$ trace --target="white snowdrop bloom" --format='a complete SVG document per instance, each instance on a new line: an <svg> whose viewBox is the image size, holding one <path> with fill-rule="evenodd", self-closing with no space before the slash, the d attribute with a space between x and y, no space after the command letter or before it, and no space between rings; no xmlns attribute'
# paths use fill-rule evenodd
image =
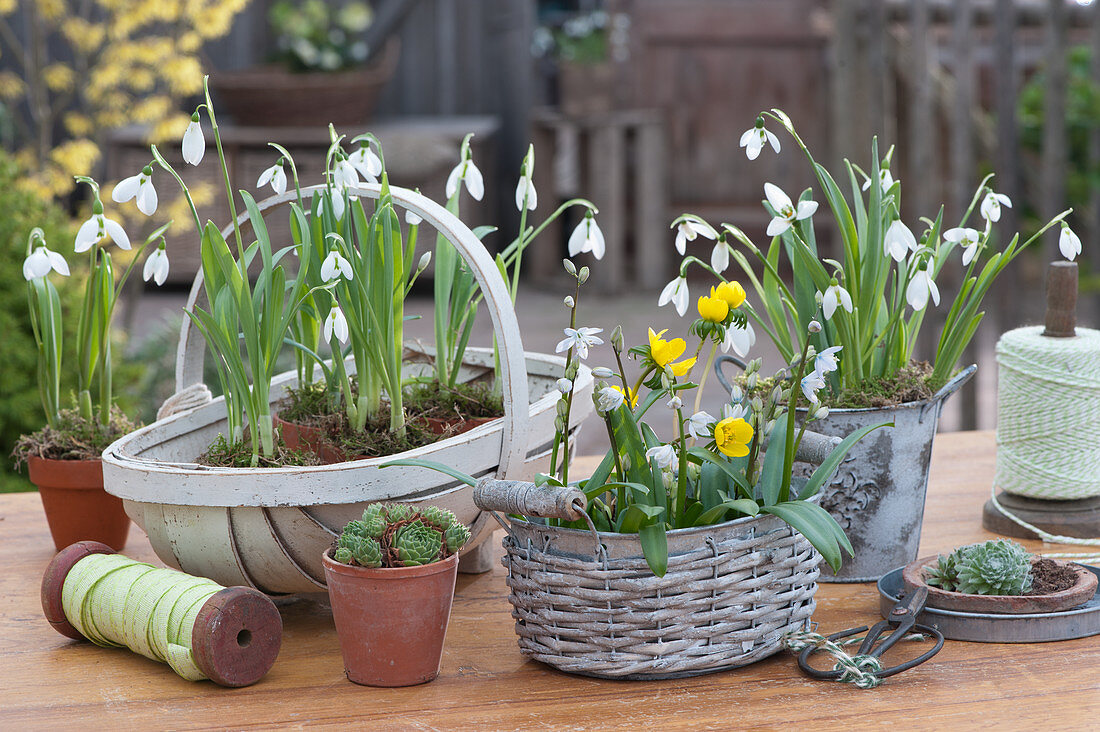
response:
<svg viewBox="0 0 1100 732"><path fill-rule="evenodd" d="M602 259L606 250L606 245L604 236L596 222L590 209L583 219L573 231L568 241L568 252L570 257L590 251L596 259Z"/></svg>
<svg viewBox="0 0 1100 732"><path fill-rule="evenodd" d="M1001 206L1012 208L1011 198L1004 194L999 194L990 190L983 199L980 208L981 216L989 222L997 222L1001 218Z"/></svg>
<svg viewBox="0 0 1100 732"><path fill-rule="evenodd" d="M915 312L925 309L930 295L934 304L938 306L940 301L940 296L938 288L926 268L921 268L914 275L906 290L906 299Z"/></svg>
<svg viewBox="0 0 1100 732"><path fill-rule="evenodd" d="M205 138L199 120L199 116L196 112L192 117L182 139L182 155L184 160L189 164L195 166L200 165L205 153Z"/></svg>
<svg viewBox="0 0 1100 732"><path fill-rule="evenodd" d="M285 193L287 186L287 177L283 166L282 159L270 167L261 172L256 184L256 188L261 188L269 183L275 194L281 195Z"/></svg>
<svg viewBox="0 0 1100 732"><path fill-rule="evenodd" d="M668 283L661 292L658 302L658 307L663 306L669 303L673 304L677 312L681 317L686 313L690 303L690 298L687 281L685 277L681 276L676 278Z"/></svg>
<svg viewBox="0 0 1100 732"><path fill-rule="evenodd" d="M675 245L678 252L682 255L686 255L686 243L695 240L699 235L711 240L715 240L718 236L716 231L708 224L704 221L698 219L684 218L676 226L677 232L675 240Z"/></svg>
<svg viewBox="0 0 1100 732"><path fill-rule="evenodd" d="M147 166L139 173L123 180L112 190L112 200L118 203L124 203L136 198L137 209L147 216L151 216L156 211L158 204L158 197L152 181L152 166Z"/></svg>
<svg viewBox="0 0 1100 732"><path fill-rule="evenodd" d="M946 231L943 236L945 241L955 244L963 248L962 264L967 267L973 260L977 254L979 249L981 235L977 230L970 228L956 227Z"/></svg>
<svg viewBox="0 0 1100 732"><path fill-rule="evenodd" d="M919 247L913 232L899 219L893 221L888 228L883 239L883 247L884 253L890 256L897 262L903 261L910 251L915 251Z"/></svg>
<svg viewBox="0 0 1100 732"><path fill-rule="evenodd" d="M818 203L812 200L800 201L796 208L789 196L778 187L769 182L764 185L765 195L769 203L775 211L775 215L769 224L766 232L769 237L777 236L787 231L796 221L805 219L813 215L818 207Z"/></svg>
<svg viewBox="0 0 1100 732"><path fill-rule="evenodd" d="M341 276L350 281L354 279L354 273L350 262L345 258L335 249L331 249L322 264L320 272L323 281L330 282L340 278Z"/></svg>
<svg viewBox="0 0 1100 732"><path fill-rule="evenodd" d="M1076 235L1064 221L1062 225L1059 241L1059 248L1061 253L1067 260L1072 261L1082 253L1082 243L1078 235Z"/></svg>
<svg viewBox="0 0 1100 732"><path fill-rule="evenodd" d="M70 271L66 261L62 255L47 248L44 244L40 244L26 258L23 264L23 275L27 281L48 275L51 271L55 271L64 276L70 276Z"/></svg>
<svg viewBox="0 0 1100 732"><path fill-rule="evenodd" d="M117 222L103 215L101 205L97 200L95 209L99 210L82 224L77 233L73 249L77 253L83 253L107 236L120 248L124 250L131 250L131 243L123 227Z"/></svg>
<svg viewBox="0 0 1100 732"><path fill-rule="evenodd" d="M743 357L747 355L756 341L756 335L751 323L746 322L744 327L740 327L734 324L727 327L725 336L721 347L724 353L728 353L731 349L738 355Z"/></svg>
<svg viewBox="0 0 1100 732"><path fill-rule="evenodd" d="M326 342L330 342L334 334L341 343L346 343L349 332L347 320L338 304L334 301L331 309L323 325L323 331Z"/></svg>
<svg viewBox="0 0 1100 732"><path fill-rule="evenodd" d="M377 183L378 179L382 172L383 166L380 158L372 151L368 143L362 143L359 148L348 156L348 161L363 179L372 183Z"/></svg>
<svg viewBox="0 0 1100 732"><path fill-rule="evenodd" d="M147 282L152 278L158 286L163 285L169 273L169 260L163 242L152 254L147 257L143 269L143 280Z"/></svg>
<svg viewBox="0 0 1100 732"><path fill-rule="evenodd" d="M823 313L826 320L830 319L839 305L841 307L849 313L853 313L853 304L850 293L834 279L824 293L820 293Z"/></svg>
<svg viewBox="0 0 1100 732"><path fill-rule="evenodd" d="M739 146L745 149L746 155L749 160L756 160L766 144L770 145L776 154L780 153L781 147L778 139L775 134L766 129L762 118L758 118L754 126L744 132L740 138Z"/></svg>

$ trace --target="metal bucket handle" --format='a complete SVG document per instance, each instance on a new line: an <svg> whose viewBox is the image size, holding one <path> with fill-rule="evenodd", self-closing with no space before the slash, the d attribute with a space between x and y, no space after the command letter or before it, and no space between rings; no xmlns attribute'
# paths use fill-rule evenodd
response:
<svg viewBox="0 0 1100 732"><path fill-rule="evenodd" d="M450 242L469 267L483 293L500 350L504 420L498 476L521 473L525 462L529 416L525 357L518 322L507 287L490 254L466 224L438 203L416 192L391 185L390 191L394 204L418 216ZM202 386L205 340L186 316L182 322L176 365L176 393L173 397L179 409L195 408L210 400L210 392ZM186 307L189 311L197 305L207 305L202 269L197 272ZM291 190L258 202L260 212L297 201L298 192ZM377 200L381 194L381 184L361 184L347 189L348 195ZM301 189L302 198L309 199L328 189L324 184ZM238 225L249 221L248 211L238 216ZM233 231L230 224L221 233L228 238Z"/></svg>
<svg viewBox="0 0 1100 732"><path fill-rule="evenodd" d="M926 411L929 407L935 407L934 417L938 419L939 415L946 400L972 378L977 369L977 364L973 364L961 370L933 395L921 408L920 421L923 422Z"/></svg>

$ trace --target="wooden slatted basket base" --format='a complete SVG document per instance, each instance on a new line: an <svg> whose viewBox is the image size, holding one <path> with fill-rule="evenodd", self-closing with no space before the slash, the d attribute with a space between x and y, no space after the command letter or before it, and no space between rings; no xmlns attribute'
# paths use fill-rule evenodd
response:
<svg viewBox="0 0 1100 732"><path fill-rule="evenodd" d="M646 680L693 676L744 666L782 650L781 636L790 631L808 629L815 603L820 556L803 536L774 516L758 516L711 526L669 531L669 568L664 577L656 577L645 562L637 536L600 532L598 556L592 533L512 519L504 541L507 578L521 653L565 672L595 677Z"/></svg>

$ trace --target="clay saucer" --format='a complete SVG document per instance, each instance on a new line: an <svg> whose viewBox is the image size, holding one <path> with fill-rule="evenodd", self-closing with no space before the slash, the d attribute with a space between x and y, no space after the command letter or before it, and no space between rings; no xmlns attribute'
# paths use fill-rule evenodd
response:
<svg viewBox="0 0 1100 732"><path fill-rule="evenodd" d="M1089 601L1096 593L1098 581L1097 575L1075 564L1062 562L1057 563L1069 566L1077 575L1077 582L1071 587L1052 594L1011 596L975 595L946 591L926 584L923 569L938 562L938 556L920 558L906 566L901 576L908 591L918 587L928 587L927 607L970 613L1014 614L1037 614L1065 611Z"/></svg>

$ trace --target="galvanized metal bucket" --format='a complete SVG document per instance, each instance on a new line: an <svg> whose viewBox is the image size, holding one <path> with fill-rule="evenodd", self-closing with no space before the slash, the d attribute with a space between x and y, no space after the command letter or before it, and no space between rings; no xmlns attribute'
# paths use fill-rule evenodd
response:
<svg viewBox="0 0 1100 732"><path fill-rule="evenodd" d="M942 408L947 398L967 382L978 368L972 364L958 373L931 398L892 407L830 410L827 418L813 422L813 429L825 435L842 437L864 427L893 421L895 427L876 430L854 445L834 476L821 489L821 504L844 529L854 548L854 558L847 558L837 575L823 569L819 582L874 582L891 570L906 565L917 558L925 501L932 445ZM810 475L814 468L804 463L795 463L796 475ZM714 366L726 388L729 384L721 372L722 363L736 360L726 357Z"/></svg>

